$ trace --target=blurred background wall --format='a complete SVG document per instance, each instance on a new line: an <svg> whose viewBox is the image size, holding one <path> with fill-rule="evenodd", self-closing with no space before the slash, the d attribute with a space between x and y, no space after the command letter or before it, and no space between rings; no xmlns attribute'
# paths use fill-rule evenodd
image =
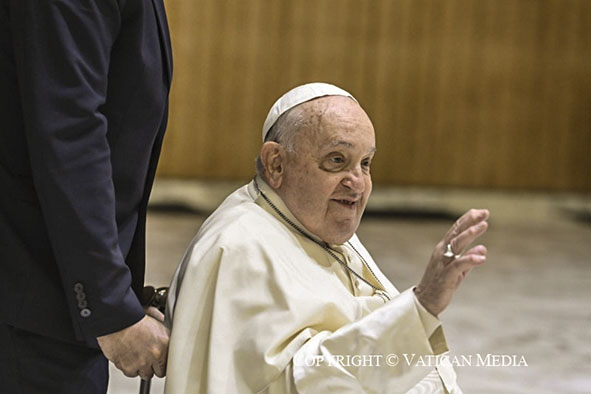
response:
<svg viewBox="0 0 591 394"><path fill-rule="evenodd" d="M312 81L329 81L353 92L371 117L377 132L378 152L372 170L376 185L447 186L504 190L511 189L571 191L591 191L591 1L585 0L227 0L166 0L173 43L175 64L169 127L158 176L213 180L248 180L254 174L253 165L260 146L260 130L269 107L282 93L299 84Z"/></svg>

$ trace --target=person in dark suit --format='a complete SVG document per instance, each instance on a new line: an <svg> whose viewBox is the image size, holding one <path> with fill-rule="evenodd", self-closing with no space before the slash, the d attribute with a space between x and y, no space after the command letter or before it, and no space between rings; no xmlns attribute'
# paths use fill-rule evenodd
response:
<svg viewBox="0 0 591 394"><path fill-rule="evenodd" d="M128 376L164 376L168 333L159 321L145 312L138 299L144 280L146 210L168 117L168 99L172 73L171 48L163 0L0 0L0 391L8 393L104 393L107 389L109 359Z"/></svg>

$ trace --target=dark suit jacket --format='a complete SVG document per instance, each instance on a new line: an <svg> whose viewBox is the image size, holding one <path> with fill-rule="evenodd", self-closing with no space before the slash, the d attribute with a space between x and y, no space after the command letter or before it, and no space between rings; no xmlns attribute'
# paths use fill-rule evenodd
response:
<svg viewBox="0 0 591 394"><path fill-rule="evenodd" d="M168 116L168 97L172 69L170 44L163 0L0 0L0 322L59 339L85 341L93 345L96 337L127 327L144 317L136 294L143 285L145 261L145 225L146 209Z"/></svg>

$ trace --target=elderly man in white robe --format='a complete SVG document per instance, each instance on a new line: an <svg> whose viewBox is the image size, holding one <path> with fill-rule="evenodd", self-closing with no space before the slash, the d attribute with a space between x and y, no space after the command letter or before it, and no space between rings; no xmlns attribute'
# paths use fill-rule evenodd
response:
<svg viewBox="0 0 591 394"><path fill-rule="evenodd" d="M424 363L427 355L436 360L448 350L438 316L448 305L453 294L472 268L486 261L486 248L480 245L467 249L487 228L488 210L470 210L457 221L435 248L424 275L417 286L400 293L382 273L355 234L372 189L370 166L376 150L374 131L371 121L358 103L348 92L329 84L315 83L295 87L273 105L263 127L263 144L257 162L257 176L248 184L231 194L204 223L184 256L171 285L167 317L171 327L166 394L200 393L461 393L450 363Z"/></svg>

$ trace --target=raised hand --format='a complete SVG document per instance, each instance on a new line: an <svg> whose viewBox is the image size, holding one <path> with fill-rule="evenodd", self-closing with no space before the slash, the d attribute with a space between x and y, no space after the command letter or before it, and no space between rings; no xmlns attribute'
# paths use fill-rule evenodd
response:
<svg viewBox="0 0 591 394"><path fill-rule="evenodd" d="M415 294L420 303L431 313L437 317L449 304L453 295L461 283L475 266L483 264L486 260L487 250L485 246L481 245L476 246L463 253L465 249L487 230L488 226L487 220L489 216L488 210L482 209L472 209L459 218L437 245L432 255L431 259L419 284L415 289ZM452 254L446 253L448 243L451 247Z"/></svg>

